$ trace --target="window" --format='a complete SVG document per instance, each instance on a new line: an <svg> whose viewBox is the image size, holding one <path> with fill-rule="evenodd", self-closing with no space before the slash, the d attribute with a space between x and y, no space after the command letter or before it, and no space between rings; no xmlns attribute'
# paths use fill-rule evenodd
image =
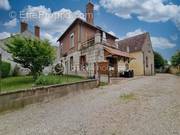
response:
<svg viewBox="0 0 180 135"><path fill-rule="evenodd" d="M74 70L73 69L73 56L71 56L70 59L70 71Z"/></svg>
<svg viewBox="0 0 180 135"><path fill-rule="evenodd" d="M102 37L103 41L105 41L107 40L106 34L107 33L103 32L103 39Z"/></svg>
<svg viewBox="0 0 180 135"><path fill-rule="evenodd" d="M146 55L146 66L148 69L148 57Z"/></svg>
<svg viewBox="0 0 180 135"><path fill-rule="evenodd" d="M71 48L74 47L74 34L73 32L70 36L70 46Z"/></svg>
<svg viewBox="0 0 180 135"><path fill-rule="evenodd" d="M86 70L86 56L84 55L85 56L80 56L80 70L82 71Z"/></svg>
<svg viewBox="0 0 180 135"><path fill-rule="evenodd" d="M127 45L126 50L129 54L129 46L128 47Z"/></svg>
<svg viewBox="0 0 180 135"><path fill-rule="evenodd" d="M60 56L62 56L63 52L63 43L61 43L60 46Z"/></svg>

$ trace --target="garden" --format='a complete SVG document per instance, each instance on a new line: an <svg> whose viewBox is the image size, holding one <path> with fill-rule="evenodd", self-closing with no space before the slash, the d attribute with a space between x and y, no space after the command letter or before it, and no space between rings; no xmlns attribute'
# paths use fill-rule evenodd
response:
<svg viewBox="0 0 180 135"><path fill-rule="evenodd" d="M8 52L13 55L12 56L13 62L15 62L19 65L24 68L29 69L29 73L25 75L21 75L17 74L16 68L12 69L12 63L8 61L4 60L1 60L0 65L0 76L1 74L0 83L0 92L2 93L7 92L18 91L19 90L33 88L43 86L58 84L64 84L76 82L84 80L85 78L79 76L71 75L65 75L64 76L62 72L55 72L51 70L47 73L43 73L43 69L53 64L55 57L56 52L55 52L53 47L51 45L48 40L41 40L34 38L35 39L18 36L11 38L6 44L7 48L7 52Z"/></svg>

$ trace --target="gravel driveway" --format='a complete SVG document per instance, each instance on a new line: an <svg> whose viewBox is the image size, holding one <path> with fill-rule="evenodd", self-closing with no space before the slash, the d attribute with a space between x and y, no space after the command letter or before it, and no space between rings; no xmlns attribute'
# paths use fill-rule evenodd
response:
<svg viewBox="0 0 180 135"><path fill-rule="evenodd" d="M73 95L69 95L65 97L57 99L47 103L40 103L31 105L19 110L0 115L0 135L180 135L180 77L167 74L160 74L150 77L144 77L129 81L122 81L116 85L112 85L101 88L91 90Z"/></svg>

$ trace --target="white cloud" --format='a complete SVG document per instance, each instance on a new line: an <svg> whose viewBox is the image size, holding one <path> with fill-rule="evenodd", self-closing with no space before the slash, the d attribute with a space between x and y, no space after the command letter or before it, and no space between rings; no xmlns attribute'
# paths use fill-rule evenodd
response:
<svg viewBox="0 0 180 135"><path fill-rule="evenodd" d="M0 0L0 9L9 10L11 7L8 0Z"/></svg>
<svg viewBox="0 0 180 135"><path fill-rule="evenodd" d="M113 31L109 31L108 33L114 36L116 36L116 35Z"/></svg>
<svg viewBox="0 0 180 135"><path fill-rule="evenodd" d="M74 11L72 11L69 9L67 9L63 8L57 11L51 11L51 9L41 5L42 6L35 6L37 7L29 6L23 10L23 11L20 18L21 20L25 20L29 22L33 22L33 24L36 24L40 26L41 30L41 36L50 40L53 44L57 44L56 42L57 40L60 36L76 18L80 18L84 19L85 18L83 13L82 12L78 10ZM47 32L48 30L48 34Z"/></svg>
<svg viewBox="0 0 180 135"><path fill-rule="evenodd" d="M126 35L126 37L130 37L135 36L140 34L145 33L145 31L141 29L136 29L136 30L132 32L128 32Z"/></svg>
<svg viewBox="0 0 180 135"><path fill-rule="evenodd" d="M129 19L132 18L132 15L137 15L137 18L140 20L148 22L165 22L169 20L173 21L180 30L180 6L170 3L166 2L166 5L164 2L166 1L162 0L100 0L100 5L106 9L107 9L107 11L112 13L115 14L115 15L125 19Z"/></svg>
<svg viewBox="0 0 180 135"><path fill-rule="evenodd" d="M11 34L8 32L3 32L1 33L0 34L0 39L4 39L10 37Z"/></svg>
<svg viewBox="0 0 180 135"><path fill-rule="evenodd" d="M100 5L96 4L94 4L94 9L95 11L99 11L100 7Z"/></svg>
<svg viewBox="0 0 180 135"><path fill-rule="evenodd" d="M151 37L152 44L154 48L166 49L175 47L177 45L173 43L167 39L162 37Z"/></svg>
<svg viewBox="0 0 180 135"><path fill-rule="evenodd" d="M42 38L47 39L53 44L51 45L58 45L57 41L58 39L58 37L57 36L53 36L50 34L46 32L42 33L40 34L42 34Z"/></svg>
<svg viewBox="0 0 180 135"><path fill-rule="evenodd" d="M17 25L17 19L15 18L9 21L4 23L4 27L5 26L9 28L14 27Z"/></svg>
<svg viewBox="0 0 180 135"><path fill-rule="evenodd" d="M145 31L140 28L137 29L131 32L127 32L125 36L119 37L120 40L131 37L141 34L147 32Z"/></svg>
<svg viewBox="0 0 180 135"><path fill-rule="evenodd" d="M35 7L31 6L28 6L25 10L24 8L25 15L22 17L25 17L24 19L26 19L30 22L34 22L34 23L39 25L43 30L47 31L51 34L53 34L57 32L61 34L65 31L65 30L75 19L75 18L79 17L80 18L84 18L84 14L80 11L79 10L73 11L72 11L69 9L62 8L62 9L53 12L50 8L46 8L45 6L39 6ZM22 19L24 18L20 18Z"/></svg>

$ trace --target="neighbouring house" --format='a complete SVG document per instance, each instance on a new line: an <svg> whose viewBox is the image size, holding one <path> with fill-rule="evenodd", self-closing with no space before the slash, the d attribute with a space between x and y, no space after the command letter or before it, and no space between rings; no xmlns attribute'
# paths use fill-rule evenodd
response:
<svg viewBox="0 0 180 135"><path fill-rule="evenodd" d="M93 76L96 74L97 64L98 62L102 62L106 61L109 62L110 72L111 70L111 76L118 76L120 72L125 70L129 68L128 67L129 63L132 58L129 54L129 53L121 51L118 48L118 44L116 43L117 37L105 31L100 27L94 25L94 5L90 2L89 1L86 7L86 21L79 18L75 19L74 21L60 37L58 40L59 44L60 56L60 61L64 64L65 68L65 73L70 74L75 74L89 76Z"/></svg>
<svg viewBox="0 0 180 135"><path fill-rule="evenodd" d="M180 65L176 67L170 66L169 69L169 73L174 74L180 74Z"/></svg>
<svg viewBox="0 0 180 135"><path fill-rule="evenodd" d="M149 33L144 33L142 34L128 38L118 41L118 48L122 51L128 52L131 56L135 58L135 59L132 60L129 65L129 68L134 70L134 74L137 75L154 75L154 55Z"/></svg>
<svg viewBox="0 0 180 135"><path fill-rule="evenodd" d="M20 25L20 33L12 34L10 37L3 39L0 40L0 51L2 60L6 61L10 63L11 63L11 73L10 71L11 75L14 71L14 69L15 69L18 75L25 75L29 73L30 71L31 70L22 67L18 64L14 62L12 57L11 54L6 51L7 47L6 46L6 42L11 38L15 36L19 36L18 35L26 37L39 38L40 38L40 27L38 26L34 26L34 34L30 31L28 29L28 24L25 22L21 22Z"/></svg>

